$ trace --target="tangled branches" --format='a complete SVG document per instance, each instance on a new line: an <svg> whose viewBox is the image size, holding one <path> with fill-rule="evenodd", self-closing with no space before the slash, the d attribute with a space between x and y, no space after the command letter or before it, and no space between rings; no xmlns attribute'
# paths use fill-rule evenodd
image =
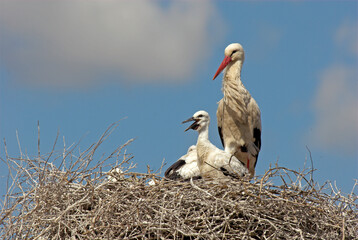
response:
<svg viewBox="0 0 358 240"><path fill-rule="evenodd" d="M185 182L177 182L165 180L155 173L133 173L134 167L130 162L132 157L125 152L125 147L129 142L118 148L112 153L100 160L94 160L94 152L113 130L113 125L103 135L98 142L76 156L74 150L78 146L72 146L59 153L53 151L49 154L31 159L22 155L18 159L7 156L4 160L9 167L11 184L2 206L0 221L1 237L5 239L171 239L357 239L358 220L357 197L353 192L345 196L330 185L320 188L311 180L306 179L310 172L298 172L278 166L269 169L264 176L248 181L205 182L201 180ZM112 168L116 171L104 172L104 168ZM332 193L327 195L327 187L332 188ZM273 184L278 181L282 184Z"/></svg>

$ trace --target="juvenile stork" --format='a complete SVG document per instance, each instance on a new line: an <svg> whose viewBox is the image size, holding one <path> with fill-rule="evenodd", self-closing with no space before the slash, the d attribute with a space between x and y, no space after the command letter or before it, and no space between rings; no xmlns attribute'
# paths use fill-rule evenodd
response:
<svg viewBox="0 0 358 240"><path fill-rule="evenodd" d="M210 121L210 118L208 113L204 111L198 111L192 117L182 123L191 121L195 121L184 131L191 129L198 131L199 135L198 136L196 148L197 148L198 165L200 172L201 177L205 179L211 179L226 178L230 177L237 178L241 177L248 173L247 169L236 157L229 153L219 149L215 146L209 141L209 134L208 129Z"/></svg>
<svg viewBox="0 0 358 240"><path fill-rule="evenodd" d="M225 68L222 84L222 89L224 96L219 102L217 112L218 129L221 140L226 152L231 153L248 167L251 177L254 177L257 160L261 146L261 115L260 110L255 100L244 86L241 80L241 71L245 56L243 48L239 43L232 43L225 48L225 57L214 76L213 81Z"/></svg>
<svg viewBox="0 0 358 240"><path fill-rule="evenodd" d="M166 178L174 180L190 180L190 178L197 179L201 178L197 160L197 152L196 147L197 146L194 145L190 146L186 154L181 157L172 165L166 170L165 174L164 174Z"/></svg>

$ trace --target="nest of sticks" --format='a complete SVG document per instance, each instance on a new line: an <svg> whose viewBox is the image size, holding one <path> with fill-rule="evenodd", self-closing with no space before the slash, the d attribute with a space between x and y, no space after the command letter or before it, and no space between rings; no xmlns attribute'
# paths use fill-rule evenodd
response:
<svg viewBox="0 0 358 240"><path fill-rule="evenodd" d="M182 182L169 181L160 177L158 172L136 173L131 154L126 154L125 147L129 142L119 147L113 152L96 159L95 152L116 126L111 126L98 141L86 150L75 154L76 146L66 147L60 152L53 151L49 154L30 158L20 153L20 157L14 158L7 155L2 159L9 167L8 192L2 202L0 220L1 238L6 239L358 239L358 231L357 194L343 194L330 184L320 187L312 179L310 170L296 171L277 166L271 168L263 175L251 180L213 182L201 180Z"/></svg>

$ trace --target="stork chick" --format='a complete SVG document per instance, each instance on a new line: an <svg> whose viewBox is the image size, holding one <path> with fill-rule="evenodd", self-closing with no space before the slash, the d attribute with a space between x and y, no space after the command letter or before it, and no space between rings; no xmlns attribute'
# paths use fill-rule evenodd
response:
<svg viewBox="0 0 358 240"><path fill-rule="evenodd" d="M190 146L186 154L181 157L172 165L166 170L165 175L166 178L174 180L189 180L190 178L197 179L201 178L197 160L197 154L196 147L197 146L194 145Z"/></svg>
<svg viewBox="0 0 358 240"><path fill-rule="evenodd" d="M198 111L192 117L182 123L194 121L185 131L191 129L195 130L199 133L196 146L197 150L198 165L200 172L201 176L206 179L214 179L232 177L236 178L241 177L248 173L247 169L236 157L229 153L219 149L215 146L209 141L209 127L210 119L209 114L205 111Z"/></svg>
<svg viewBox="0 0 358 240"><path fill-rule="evenodd" d="M214 76L213 81L225 68L222 84L222 89L224 96L219 102L217 112L218 129L221 140L226 152L232 154L248 167L251 177L255 176L255 169L261 145L261 115L260 110L255 100L244 86L241 80L241 71L245 56L243 48L240 44L234 43L227 46L225 50L225 57Z"/></svg>

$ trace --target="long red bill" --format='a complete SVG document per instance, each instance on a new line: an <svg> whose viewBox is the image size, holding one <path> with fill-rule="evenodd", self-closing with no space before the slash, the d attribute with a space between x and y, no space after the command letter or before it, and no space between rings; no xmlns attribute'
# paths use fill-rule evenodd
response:
<svg viewBox="0 0 358 240"><path fill-rule="evenodd" d="M218 76L229 63L231 61L231 57L230 56L226 56L219 67L213 78L213 80Z"/></svg>

